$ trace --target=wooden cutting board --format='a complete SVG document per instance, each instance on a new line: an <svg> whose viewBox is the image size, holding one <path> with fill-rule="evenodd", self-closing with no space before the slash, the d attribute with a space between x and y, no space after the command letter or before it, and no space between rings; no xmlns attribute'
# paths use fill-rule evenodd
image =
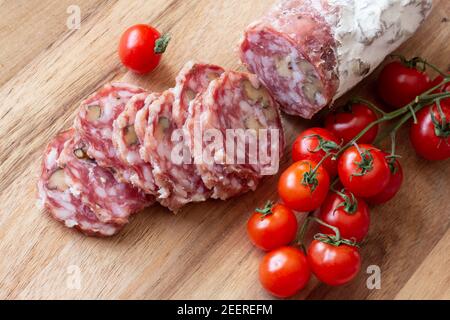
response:
<svg viewBox="0 0 450 320"><path fill-rule="evenodd" d="M269 198L276 199L276 177L268 177L257 191L229 201L210 201L188 207L176 217L157 205L137 215L121 234L109 239L88 238L57 223L36 207L36 182L44 145L59 131L70 127L80 101L108 81L123 79L156 91L165 89L174 84L174 77L183 64L190 59L205 61L236 69L240 68L234 49L244 27L264 12L274 1L229 0L225 1L201 0L106 1L78 0L77 4L81 10L81 29L69 30L66 23L73 0L8 0L0 2L0 134L0 298L141 298L260 299L272 298L260 288L257 275L258 264L263 254L250 244L246 236L245 224L251 211ZM412 151L405 130L398 143L406 177L403 189L392 202L372 209L372 225L367 242L361 250L364 261L360 275L348 285L336 288L326 286L313 279L305 290L295 298L343 299L450 298L450 239L449 222L450 162L430 163L417 158ZM172 35L173 39L160 67L149 76L136 76L126 71L121 65L117 56L117 43L122 30L135 23L149 23ZM443 68L448 68L450 52L450 1L436 1L434 11L417 34L397 51L408 56L421 55ZM284 116L287 140L291 142L299 131L314 124L297 118ZM379 266L381 273L381 288L370 290L366 285L369 265ZM347 97L357 94L371 98L374 75L357 87ZM289 142L281 168L290 163Z"/></svg>

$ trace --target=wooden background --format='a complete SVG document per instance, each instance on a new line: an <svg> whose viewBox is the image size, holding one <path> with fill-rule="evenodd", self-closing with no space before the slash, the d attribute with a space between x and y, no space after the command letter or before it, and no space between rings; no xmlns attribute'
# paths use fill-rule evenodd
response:
<svg viewBox="0 0 450 320"><path fill-rule="evenodd" d="M276 199L276 177L267 178L257 191L226 202L214 201L191 206L175 217L157 205L138 215L120 235L109 239L89 238L65 228L36 207L36 181L44 146L53 135L71 125L80 100L110 80L124 79L155 90L163 90L174 84L174 75L188 59L203 60L230 68L240 68L234 49L244 27L268 8L274 1L210 0L95 1L91 0L0 0L0 178L0 298L24 298L144 298L149 299L172 298L228 299L271 298L258 284L257 270L262 254L248 242L244 225L253 208L264 203L269 198ZM418 159L412 151L404 130L398 143L406 176L403 189L393 201L372 210L373 222L366 245L362 248L363 268L357 279L345 286L336 288L328 287L314 280L295 298L336 299L450 298L449 162L431 163ZM122 67L117 56L117 43L122 30L135 23L149 23L174 36L160 67L149 76L134 76ZM450 52L450 1L437 1L431 16L418 33L398 51L409 56L420 55L448 69ZM366 286L368 265L378 265L381 269L381 290L369 290ZM297 132L312 123L285 116L287 141L292 142ZM81 29L69 30L66 24L68 6L74 4L81 8ZM356 88L352 93L370 97L374 75ZM78 290L72 280L76 273L81 275ZM282 167L289 165L289 143Z"/></svg>

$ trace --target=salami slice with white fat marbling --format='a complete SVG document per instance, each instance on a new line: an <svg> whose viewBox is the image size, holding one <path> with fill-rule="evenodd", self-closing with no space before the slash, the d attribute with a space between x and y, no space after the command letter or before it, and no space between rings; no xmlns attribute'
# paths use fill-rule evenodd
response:
<svg viewBox="0 0 450 320"><path fill-rule="evenodd" d="M142 108L138 110L135 116L134 126L136 135L139 141L139 148L141 149L144 143L145 135L146 130L148 125L148 119L149 111L148 107L152 104L153 101L160 97L161 93L153 93L147 97ZM141 159L146 159L149 157L144 156L143 158L141 155Z"/></svg>
<svg viewBox="0 0 450 320"><path fill-rule="evenodd" d="M124 109L127 102L135 95L146 91L139 87L124 83L113 83L106 85L87 99L82 102L75 123L75 127L87 145L87 152L90 157L95 159L100 166L112 169L115 176L119 181L130 182L132 176L136 174L132 167L126 165L122 162L117 153L112 141L113 123L114 121Z"/></svg>
<svg viewBox="0 0 450 320"><path fill-rule="evenodd" d="M72 193L73 186L67 176L67 170L59 166L57 162L66 142L73 138L75 132L74 128L56 135L48 145L43 156L41 176L38 181L38 189L40 204L47 209L55 219L61 222L66 226L70 228L75 228L90 236L111 236L117 233L123 228L124 224L110 223L105 223L100 221L94 211L79 198Z"/></svg>
<svg viewBox="0 0 450 320"><path fill-rule="evenodd" d="M200 63L194 61L190 61L186 63L177 76L175 89L173 89L175 98L172 110L173 118L178 128L183 126L189 114L189 104L197 95L203 93L207 88L210 82L220 76L225 70L221 67L216 65Z"/></svg>
<svg viewBox="0 0 450 320"><path fill-rule="evenodd" d="M126 170L131 173L128 175L131 183L147 193L157 195L157 188L154 181L151 164L143 160L140 155L140 149L144 139L148 116L146 109L139 113L145 105L145 102L150 103L158 97L159 93L140 93L132 97L127 103L125 108L113 123L112 141L115 148L120 159L125 165L130 167Z"/></svg>
<svg viewBox="0 0 450 320"><path fill-rule="evenodd" d="M128 222L129 216L152 204L154 200L154 196L148 195L130 184L116 181L113 175L109 169L99 166L96 161L88 156L87 151L87 144L80 136L76 135L66 142L62 151L58 159L58 165L64 168L69 182L72 187L71 192L80 197L83 202L93 209L100 221L108 223L124 224Z"/></svg>
<svg viewBox="0 0 450 320"><path fill-rule="evenodd" d="M206 200L210 194L210 190L205 186L201 177L192 161L188 146L185 144L183 126L188 115L190 102L207 88L211 80L218 78L224 69L217 66L192 62L188 62L183 68L177 77L175 87L166 91L148 106L148 122L144 142L144 146L141 150L141 156L151 163L156 184L159 188L158 202L175 212L184 205L190 202L197 202Z"/></svg>
<svg viewBox="0 0 450 320"><path fill-rule="evenodd" d="M184 126L185 132L189 139L190 150L199 171L206 186L213 190L212 198L227 199L256 188L263 175L275 174L278 170L279 161L284 147L284 135L278 105L268 92L253 75L237 72L227 71L218 79L211 82L206 92L198 96L191 104L191 112Z"/></svg>
<svg viewBox="0 0 450 320"><path fill-rule="evenodd" d="M432 0L282 0L270 10L267 14L247 27L240 48L240 58L251 72L255 73L281 105L283 112L309 118L343 94L374 70L386 56L412 35L426 18L431 9Z"/></svg>

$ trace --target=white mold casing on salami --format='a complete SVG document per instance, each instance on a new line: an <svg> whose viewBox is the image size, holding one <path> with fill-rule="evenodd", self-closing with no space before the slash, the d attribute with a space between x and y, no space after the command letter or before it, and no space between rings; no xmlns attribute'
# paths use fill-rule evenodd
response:
<svg viewBox="0 0 450 320"><path fill-rule="evenodd" d="M329 4L336 8L338 14L325 16L327 22L331 25L337 45L336 53L338 64L339 86L334 97L336 99L346 92L374 70L384 59L390 53L396 49L416 31L431 11L432 5L432 0L379 0L375 1L367 0L328 0Z"/></svg>
<svg viewBox="0 0 450 320"><path fill-rule="evenodd" d="M237 72L227 71L218 79L211 82L206 92L195 99L191 105L191 111L184 127L186 136L190 137L190 148L198 169L206 186L214 191L211 197L224 200L251 190L255 190L264 174L273 174L277 171L278 167L272 169L268 163L263 164L257 158L255 162L251 162L253 148L257 148L258 152L265 149L269 158L277 160L275 165L277 166L284 146L284 135L277 103L273 99L266 90L253 75ZM209 141L208 134L214 132L220 133L222 143L218 145ZM239 138L243 144L237 143L235 139L227 139L230 132L240 134ZM238 153L244 154L244 162L237 161ZM213 161L204 159L205 153L210 155ZM277 132L273 136L276 141L272 141L272 135L271 128ZM265 134L267 139L261 139L259 134Z"/></svg>
<svg viewBox="0 0 450 320"><path fill-rule="evenodd" d="M66 142L62 151L58 159L58 165L64 168L67 174L67 178L70 182L72 193L77 196L95 212L100 221L108 223L126 224L130 216L135 213L150 205L154 202L154 197L146 194L130 184L116 181L113 175L109 169L99 166L94 159L89 158L87 151L87 143L76 134L74 137Z"/></svg>
<svg viewBox="0 0 450 320"><path fill-rule="evenodd" d="M431 0L283 0L273 7L267 14L247 28L240 46L240 57L244 64L258 76L280 103L283 110L287 113L310 118L321 109L332 102L373 71L385 57L413 34L431 11Z"/></svg>
<svg viewBox="0 0 450 320"><path fill-rule="evenodd" d="M127 103L125 108L113 123L112 141L118 156L125 166L131 167L127 170L130 182L137 187L149 194L156 195L157 191L152 171L152 166L141 158L140 153L140 149L143 142L147 120L148 113L139 113L145 105L145 102L150 103L160 96L158 93L140 93L132 97ZM144 119L140 118L144 115Z"/></svg>
<svg viewBox="0 0 450 320"><path fill-rule="evenodd" d="M117 233L123 228L124 224L110 223L105 223L100 221L92 209L87 204L83 203L79 193L74 193L71 181L68 177L66 169L59 166L57 161L62 150L66 142L73 138L75 132L74 128L56 135L48 145L43 155L41 176L38 181L38 192L40 205L48 210L55 220L62 222L66 227L75 228L87 235L92 236L111 236Z"/></svg>
<svg viewBox="0 0 450 320"><path fill-rule="evenodd" d="M212 79L217 78L224 70L217 66L192 62L188 62L183 68L177 77L175 87L166 91L148 106L148 124L144 141L144 145L141 149L141 156L152 164L156 184L159 188L159 195L157 199L162 205L175 212L187 203L205 201L210 195L210 190L204 185L203 181L192 160L188 147L185 143L182 127L188 115L190 102L205 90Z"/></svg>

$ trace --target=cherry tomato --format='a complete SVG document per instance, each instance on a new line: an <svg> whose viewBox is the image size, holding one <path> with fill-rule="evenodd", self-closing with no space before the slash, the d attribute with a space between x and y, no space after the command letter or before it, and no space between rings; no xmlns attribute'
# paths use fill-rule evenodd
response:
<svg viewBox="0 0 450 320"><path fill-rule="evenodd" d="M259 267L259 275L260 281L264 288L274 296L285 298L295 294L306 286L310 278L311 274L307 259L302 251L296 248L285 246L270 252L265 255Z"/></svg>
<svg viewBox="0 0 450 320"><path fill-rule="evenodd" d="M382 152L373 146L371 145L362 144L357 147L352 146L346 149L338 161L338 171L339 177L344 187L354 194L356 196L363 197L371 197L381 192L388 184L390 176L390 170L387 162Z"/></svg>
<svg viewBox="0 0 450 320"><path fill-rule="evenodd" d="M346 112L330 113L325 119L325 128L335 134L335 136L343 140L344 145L350 141L359 133L371 123L377 120L378 118L375 112L366 105L361 103L357 103L355 104L349 105L350 111ZM358 140L361 143L372 143L375 139L378 132L379 126L375 125Z"/></svg>
<svg viewBox="0 0 450 320"><path fill-rule="evenodd" d="M386 65L381 72L378 79L377 86L378 94L382 100L392 107L399 108L404 106L414 100L416 96L417 96L428 89L430 85L430 80L427 74L418 70L414 67L410 67L399 61L395 61Z"/></svg>
<svg viewBox="0 0 450 320"><path fill-rule="evenodd" d="M155 69L160 62L162 53L166 50L170 37L166 35L161 36L159 32L154 28L148 25L142 24L137 24L127 29L122 35L119 44L119 56L123 64L129 69L137 73L146 73Z"/></svg>
<svg viewBox="0 0 450 320"><path fill-rule="evenodd" d="M356 276L360 269L361 265L361 258L357 247L345 244L335 245L322 242L318 240L313 240L308 249L307 254L308 263L312 271L319 280L328 285L333 286L342 285L349 282Z"/></svg>
<svg viewBox="0 0 450 320"><path fill-rule="evenodd" d="M287 206L293 210L305 212L314 210L320 207L326 196L329 189L330 181L328 174L322 165L318 167L315 173L313 172L317 165L317 163L309 160L303 160L294 163L283 172L279 180L278 187L278 192L280 197Z"/></svg>
<svg viewBox="0 0 450 320"><path fill-rule="evenodd" d="M441 117L435 104L429 107L425 107L416 114L417 120L417 124L412 123L410 130L410 139L417 154L428 160L444 160L450 157L450 103L441 100L441 109L445 116L445 122Z"/></svg>
<svg viewBox="0 0 450 320"><path fill-rule="evenodd" d="M375 205L385 203L392 199L399 191L403 181L403 171L401 166L398 160L396 159L393 161L388 158L388 164L391 172L388 184L381 192L371 197L364 199L370 204ZM389 154L384 153L385 159Z"/></svg>
<svg viewBox="0 0 450 320"><path fill-rule="evenodd" d="M320 208L319 219L330 225L337 227L339 229L341 237L353 240L360 243L368 233L370 222L369 208L365 201L360 198L354 197L350 192L342 190L341 194L334 192L330 192ZM320 229L322 233L333 234L332 230L326 226L320 225Z"/></svg>
<svg viewBox="0 0 450 320"><path fill-rule="evenodd" d="M272 250L290 243L295 239L298 225L296 217L292 211L282 204L273 204L270 202L266 204L265 208L256 210L248 221L247 226L247 231L251 241L256 246L267 251Z"/></svg>
<svg viewBox="0 0 450 320"><path fill-rule="evenodd" d="M327 152L332 153L339 148L340 142L338 138L331 132L325 129L316 127L318 128L311 128L304 131L297 137L293 145L292 152L292 157L294 161L307 160L311 160L317 163L324 157ZM330 156L323 163L324 168L326 169L330 177L337 175L337 161Z"/></svg>

